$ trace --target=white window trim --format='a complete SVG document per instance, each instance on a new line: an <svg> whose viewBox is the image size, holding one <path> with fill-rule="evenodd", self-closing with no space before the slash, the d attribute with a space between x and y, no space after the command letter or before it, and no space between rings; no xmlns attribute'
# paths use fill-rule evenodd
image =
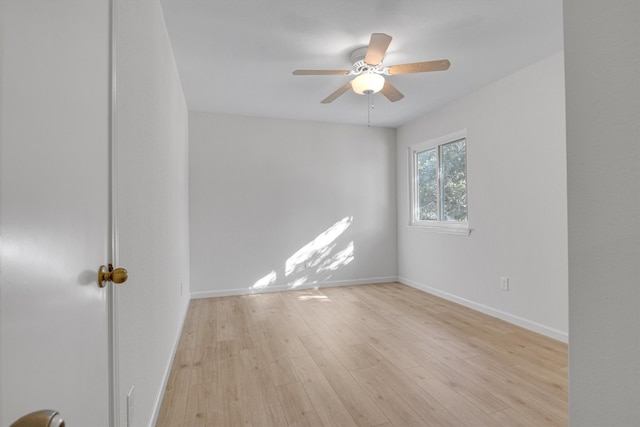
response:
<svg viewBox="0 0 640 427"><path fill-rule="evenodd" d="M417 174L415 156L420 152L431 149L436 148L441 145L463 139L467 140L467 130L463 129L434 139L411 145L409 148L409 172L410 170L409 183L410 192L409 197L410 206L409 213L409 228L429 232L462 235L470 235L469 222L443 221L433 221L417 220L417 213L418 206L417 201Z"/></svg>

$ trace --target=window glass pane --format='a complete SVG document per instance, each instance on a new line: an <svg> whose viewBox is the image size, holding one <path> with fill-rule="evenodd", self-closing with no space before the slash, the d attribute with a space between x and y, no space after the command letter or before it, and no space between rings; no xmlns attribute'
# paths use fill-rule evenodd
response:
<svg viewBox="0 0 640 427"><path fill-rule="evenodd" d="M437 201L438 197L437 188L437 153L436 148L420 152L416 156L417 178L417 188L416 188L418 203L418 220L438 220L438 205Z"/></svg>
<svg viewBox="0 0 640 427"><path fill-rule="evenodd" d="M467 221L467 202L466 179L466 148L465 139L461 139L441 146L441 151L442 183L441 185L442 221Z"/></svg>

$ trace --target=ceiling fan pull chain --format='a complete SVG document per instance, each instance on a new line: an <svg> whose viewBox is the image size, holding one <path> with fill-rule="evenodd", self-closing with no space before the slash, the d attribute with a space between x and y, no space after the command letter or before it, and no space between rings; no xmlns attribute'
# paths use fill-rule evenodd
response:
<svg viewBox="0 0 640 427"><path fill-rule="evenodd" d="M371 127L371 118L370 116L371 110L373 107L373 105L371 99L371 92L367 92L367 121L368 127Z"/></svg>

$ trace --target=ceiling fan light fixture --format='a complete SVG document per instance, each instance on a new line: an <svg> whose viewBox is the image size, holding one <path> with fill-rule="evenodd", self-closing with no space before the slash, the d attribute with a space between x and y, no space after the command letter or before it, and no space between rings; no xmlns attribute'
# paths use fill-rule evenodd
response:
<svg viewBox="0 0 640 427"><path fill-rule="evenodd" d="M385 81L384 77L382 75L370 72L366 72L356 77L352 82L352 87L355 93L362 95L369 93L373 94L379 92L383 88Z"/></svg>

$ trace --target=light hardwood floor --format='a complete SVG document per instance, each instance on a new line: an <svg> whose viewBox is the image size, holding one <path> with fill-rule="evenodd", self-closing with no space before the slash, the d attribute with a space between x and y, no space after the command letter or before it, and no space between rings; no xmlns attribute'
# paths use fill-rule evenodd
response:
<svg viewBox="0 0 640 427"><path fill-rule="evenodd" d="M192 300L157 423L160 427L259 426L378 426L382 427L433 426L567 426L567 345L397 283L379 284Z"/></svg>

